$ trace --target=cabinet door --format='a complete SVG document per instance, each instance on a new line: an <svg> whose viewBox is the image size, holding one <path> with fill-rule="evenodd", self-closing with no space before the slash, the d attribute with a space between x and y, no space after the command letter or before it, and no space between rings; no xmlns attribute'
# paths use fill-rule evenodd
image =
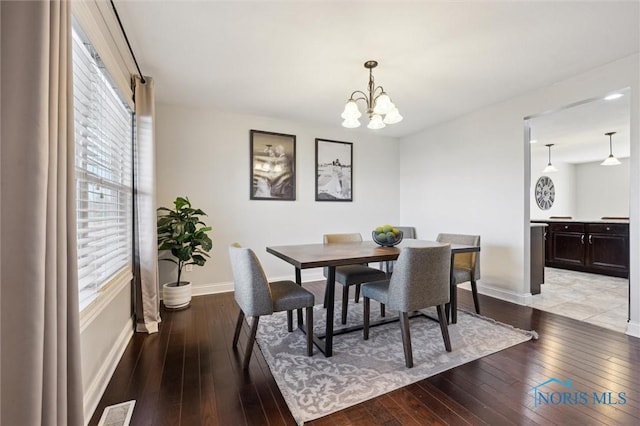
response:
<svg viewBox="0 0 640 426"><path fill-rule="evenodd" d="M583 233L555 231L550 235L553 239L552 244L552 251L550 261L563 263L569 265L576 265L585 266L585 234Z"/></svg>
<svg viewBox="0 0 640 426"><path fill-rule="evenodd" d="M588 251L587 261L589 266L596 268L624 272L628 271L628 250L629 244L627 235L595 234L589 234L587 243Z"/></svg>

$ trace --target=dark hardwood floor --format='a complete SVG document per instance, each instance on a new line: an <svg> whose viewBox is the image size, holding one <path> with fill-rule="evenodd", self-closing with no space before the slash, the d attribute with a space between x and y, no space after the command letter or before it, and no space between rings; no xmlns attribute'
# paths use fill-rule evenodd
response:
<svg viewBox="0 0 640 426"><path fill-rule="evenodd" d="M480 304L483 315L522 329L536 330L541 338L509 348L312 422L313 426L334 425L395 425L458 424L521 425L535 424L582 425L597 424L640 425L640 339L542 311L505 302L481 295ZM237 352L230 346L238 309L231 293L194 297L190 309L174 312L163 311L160 332L154 335L136 334L129 344L89 424L96 426L105 406L136 399L131 425L275 425L295 423L257 345L248 372L241 371L241 356L248 331L246 323ZM627 402L622 405L583 404L545 405L534 406L531 388L553 377L563 380L570 378L575 390L590 392L625 392ZM459 308L473 311L473 304L470 292L459 288ZM321 301L324 283L305 284Z"/></svg>

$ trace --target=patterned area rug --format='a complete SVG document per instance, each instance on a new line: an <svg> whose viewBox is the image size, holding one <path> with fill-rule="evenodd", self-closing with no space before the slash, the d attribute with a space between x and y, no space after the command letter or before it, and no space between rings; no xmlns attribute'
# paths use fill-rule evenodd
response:
<svg viewBox="0 0 640 426"><path fill-rule="evenodd" d="M406 369L400 330L397 322L371 328L369 341L363 341L362 330L334 337L333 357L326 359L316 347L313 357L306 357L306 338L299 329L289 334L286 329L286 313L280 313L261 318L257 336L258 343L293 416L299 424L316 419L474 360L537 337L535 332L523 331L475 314L459 311L457 324L448 326L453 352L446 352L438 322L421 316L411 319L410 326L414 360L414 368ZM350 301L348 325L362 324L362 303L356 304ZM314 327L320 334L324 330L326 315L322 305L314 306ZM379 312L378 304L371 301L372 321L378 318ZM434 308L423 311L434 318L438 317ZM341 327L337 312L335 328ZM387 317L393 316L394 312L387 311Z"/></svg>

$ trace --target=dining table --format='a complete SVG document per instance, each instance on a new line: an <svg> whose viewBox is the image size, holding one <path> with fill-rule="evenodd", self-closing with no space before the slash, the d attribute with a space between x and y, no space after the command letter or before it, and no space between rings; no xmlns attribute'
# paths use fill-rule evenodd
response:
<svg viewBox="0 0 640 426"><path fill-rule="evenodd" d="M328 271L326 281L325 297L326 307L326 324L324 334L314 333L313 342L326 357L331 357L333 353L333 337L337 335L362 329L362 326L346 327L334 330L335 273L337 266L369 263L374 262L388 262L396 260L404 247L430 247L441 246L449 244L432 241L412 239L404 239L400 244L392 247L381 246L372 241L324 244L302 244L278 246L270 246L266 248L267 252L281 259L295 267L295 280L298 285L302 285L301 270L305 269L326 267ZM457 300L453 269L455 255L460 253L479 252L480 246L457 244L451 243L451 254L450 281L451 288L450 297L450 306L457 307ZM302 313L298 311L297 319L299 328L304 332ZM456 323L456 314L453 308L451 315L451 322ZM380 324L398 319L386 319L379 322Z"/></svg>

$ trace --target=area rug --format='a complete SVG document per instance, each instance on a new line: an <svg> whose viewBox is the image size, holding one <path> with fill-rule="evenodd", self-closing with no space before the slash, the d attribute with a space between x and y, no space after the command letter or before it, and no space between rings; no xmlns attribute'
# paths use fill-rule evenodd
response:
<svg viewBox="0 0 640 426"><path fill-rule="evenodd" d="M410 384L455 367L537 337L535 331L523 331L475 314L459 311L457 324L448 325L453 352L446 352L439 325L436 321L421 316L411 319L410 326L414 360L414 368L406 369L400 330L397 322L371 328L369 341L363 340L361 331L334 336L333 357L327 358L316 348L312 357L306 357L306 336L298 329L291 333L287 332L285 312L261 318L257 336L259 346L295 420L299 424L316 419ZM320 305L314 307L314 328L319 334L324 332L326 318L325 309ZM348 325L362 324L362 304L356 304L352 301L349 306ZM372 321L378 318L379 312L378 304L371 302ZM437 319L436 309L426 309L425 313ZM335 323L335 329L342 327L337 313ZM395 315L387 309L387 317Z"/></svg>

